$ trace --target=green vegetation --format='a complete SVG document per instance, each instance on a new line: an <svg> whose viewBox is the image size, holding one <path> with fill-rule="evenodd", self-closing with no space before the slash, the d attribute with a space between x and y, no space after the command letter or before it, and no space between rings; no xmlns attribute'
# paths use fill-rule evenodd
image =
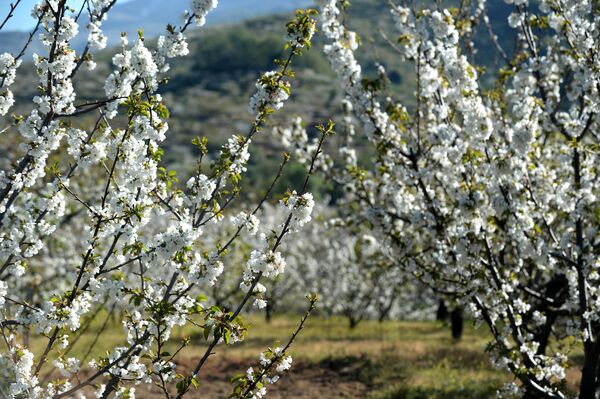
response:
<svg viewBox="0 0 600 399"><path fill-rule="evenodd" d="M194 43L193 54L200 54L194 61L192 73L200 77L222 74L251 73L254 75L273 68L272 60L284 57L284 52L281 48L282 36L280 29L275 30L268 27L273 23L269 20L259 20L241 26L236 29L229 28L216 30L209 33L201 40ZM294 63L296 69L311 69L317 73L327 75L332 75L329 65L322 54L318 52L308 51ZM259 35L255 32L260 31L264 32Z"/></svg>

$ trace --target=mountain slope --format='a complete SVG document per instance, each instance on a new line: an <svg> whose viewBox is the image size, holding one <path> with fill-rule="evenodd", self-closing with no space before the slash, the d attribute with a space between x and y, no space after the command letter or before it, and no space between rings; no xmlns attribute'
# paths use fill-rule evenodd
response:
<svg viewBox="0 0 600 399"><path fill-rule="evenodd" d="M167 7L165 0L134 0L116 6L110 14L110 19L103 24L103 28L109 37L118 39L120 32L126 32L130 35L135 34L140 27L144 29L145 35L152 38L163 32L167 23L176 24L181 22L181 16L184 10L189 9L190 0L170 0ZM239 22L254 17L291 11L312 4L311 0L220 0L217 8L207 18L208 25Z"/></svg>
<svg viewBox="0 0 600 399"><path fill-rule="evenodd" d="M244 134L252 120L247 110L248 99L255 89L254 84L261 73L274 67L273 59L282 57L282 47L285 40L285 25L290 16L289 10L285 15L254 18L235 24L216 24L218 14L211 14L214 27L194 31L189 38L190 56L175 59L168 74L169 82L159 89L171 113L169 134L165 143L165 163L171 168L177 169L182 179L195 168L197 155L190 142L195 135L209 137L209 158L218 155L219 146L233 133ZM376 61L385 66L391 81L388 94L400 100L411 109L415 102L413 94L416 87L414 67L401 61L399 56L378 31L383 30L392 41L397 35L385 0L353 0L349 20L352 28L359 32L363 44L357 53L366 76L376 77ZM313 48L292 64L299 77L292 82L292 96L284 112L277 113L273 118L287 126L294 115L302 116L308 127L324 122L338 114L343 93L322 52L323 36L318 34L315 38ZM268 183L265 179L280 161L280 150L265 129L265 134L256 135L254 150L260 155L252 158L247 183L259 191ZM102 97L103 81L112 69L111 59L115 49L108 49L96 55L97 69L91 73L83 69L74 83L78 93L77 104ZM14 90L17 104L12 111L17 114L27 114L32 105L31 99L37 94L35 85L30 84L37 79L31 63L22 65ZM490 5L490 20L506 51L510 52L514 31L506 28L505 19L511 7L497 2ZM475 61L493 71L498 58L492 46L486 44L489 39L487 30L479 30L475 39L481 46ZM235 4L250 4L256 0L220 0L221 12L226 16ZM135 8L121 8L115 16L115 21L133 12ZM153 4L157 7L160 2L150 0L145 11L153 15L160 11L149 11ZM303 175L302 170L297 168L289 179L300 179ZM293 186L283 177L281 187ZM266 3L281 4L281 0L262 0ZM7 124L0 117L0 130ZM0 155L6 150L2 146L0 134ZM81 120L81 124L91 123L91 120ZM294 2L285 0L286 7ZM131 6L142 0L133 0ZM493 78L491 71L487 76Z"/></svg>

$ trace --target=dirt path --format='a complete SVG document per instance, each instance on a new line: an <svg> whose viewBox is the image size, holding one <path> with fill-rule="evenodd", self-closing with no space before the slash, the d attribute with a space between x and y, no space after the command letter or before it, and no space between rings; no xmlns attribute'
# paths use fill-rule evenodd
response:
<svg viewBox="0 0 600 399"><path fill-rule="evenodd" d="M356 371L349 368L339 368L327 363L314 364L295 362L290 373L286 374L275 384L268 387L270 399L296 398L303 399L326 398L331 399L354 398L363 398L368 388L364 384L356 380ZM232 391L232 386L229 381L231 377L244 372L251 366L256 366L256 362L243 361L223 356L215 356L208 361L204 368L200 378L198 391L190 391L188 398L219 399L228 398ZM136 398L153 399L164 398L164 394L157 387L147 388L138 387L136 391ZM184 370L192 369L197 359L182 359L178 362Z"/></svg>

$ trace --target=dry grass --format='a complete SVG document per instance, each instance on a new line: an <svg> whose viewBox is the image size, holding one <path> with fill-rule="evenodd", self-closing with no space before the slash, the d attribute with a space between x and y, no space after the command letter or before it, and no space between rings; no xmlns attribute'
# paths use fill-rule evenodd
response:
<svg viewBox="0 0 600 399"><path fill-rule="evenodd" d="M270 389L270 398L294 397L299 398L359 398L382 399L407 398L493 398L497 389L510 380L509 376L492 368L484 349L488 337L483 329L476 330L467 325L462 341L457 342L451 339L449 328L434 322L408 322L388 321L381 323L366 321L354 329L348 329L346 320L340 318L326 319L316 317L311 319L292 348L294 363L291 372ZM249 332L246 342L230 347L219 346L201 373L199 393L192 393L189 397L224 398L231 393L230 378L256 365L259 352L278 341L285 342L296 326L298 319L291 317L278 317L267 325L260 316L248 316ZM182 370L190 370L204 352L206 343L200 331L185 328L174 333L174 338L191 337L191 345L176 359ZM102 344L92 348L92 356L102 355L107 347L124 342L123 330L113 322L102 339ZM72 353L79 356L92 345L94 334L104 317L100 316L87 334L83 335ZM138 397L153 399L163 397L159 389L138 389ZM35 341L33 346L41 349L42 342Z"/></svg>
<svg viewBox="0 0 600 399"><path fill-rule="evenodd" d="M270 389L269 397L275 399L289 397L305 399L315 398L420 399L480 399L496 397L496 392L504 383L512 380L511 376L492 367L484 349L490 337L484 327L478 330L467 324L462 341L454 341L450 336L449 327L436 322L388 321L381 323L366 321L351 330L343 318L328 319L312 317L290 350L294 358L292 370ZM299 321L297 317L278 316L268 325L259 315L249 315L244 318L249 326L249 332L245 341L230 347L218 346L202 370L199 391L190 393L189 397L200 397L208 399L227 398L231 392L230 378L245 371L249 366L256 366L260 351L279 342L285 343ZM77 343L70 354L79 358L91 348L90 358L106 354L106 350L125 343L124 331L117 322L111 322L98 344L92 345L95 335L107 315L102 313ZM207 344L201 332L196 327L174 330L172 344L164 350L173 351L181 338L190 337L191 343L176 359L182 373L191 370L203 354ZM576 393L580 373L579 365L567 370L568 389ZM137 387L138 398L151 399L165 397L157 388L149 389ZM41 353L46 340L35 339L31 343L35 353ZM573 345L571 355L577 364L581 363L578 348Z"/></svg>

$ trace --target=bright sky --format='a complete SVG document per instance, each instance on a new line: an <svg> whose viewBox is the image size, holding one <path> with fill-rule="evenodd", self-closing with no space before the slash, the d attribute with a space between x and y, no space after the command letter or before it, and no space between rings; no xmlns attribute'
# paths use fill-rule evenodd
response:
<svg viewBox="0 0 600 399"><path fill-rule="evenodd" d="M1 31L11 31L16 30L25 31L31 29L35 24L34 19L30 16L30 12L33 6L38 0L22 0L15 11L13 16L7 23ZM16 0L0 0L0 24L9 13L11 3L16 3ZM74 8L81 6L83 0L68 0L69 5ZM117 0L120 2L130 1L128 0Z"/></svg>

